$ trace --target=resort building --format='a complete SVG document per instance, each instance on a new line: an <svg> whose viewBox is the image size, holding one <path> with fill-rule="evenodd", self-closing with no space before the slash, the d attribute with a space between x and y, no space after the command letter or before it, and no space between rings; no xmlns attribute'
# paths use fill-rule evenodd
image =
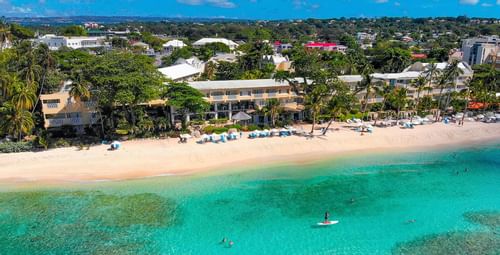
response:
<svg viewBox="0 0 500 255"><path fill-rule="evenodd" d="M228 46L231 51L235 50L239 45L236 43L234 41L223 38L203 38L193 43L193 47L198 48L202 47L208 44L215 43L222 43Z"/></svg>
<svg viewBox="0 0 500 255"><path fill-rule="evenodd" d="M210 110L204 114L207 119L217 119L224 118L231 119L232 115L242 111L253 115L253 122L258 123L266 123L266 117L257 111L266 106L266 101L270 99L277 99L281 103L284 112L283 116L288 119L297 120L302 119L303 115L302 111L304 108L302 104L302 98L294 93L290 85L286 82L278 82L273 79L263 79L259 80L239 80L217 81L210 81L190 82L189 85L201 91L206 95L206 99L211 105Z"/></svg>
<svg viewBox="0 0 500 255"><path fill-rule="evenodd" d="M190 65L191 64L183 63L185 64L180 64L162 68L157 69L167 78L172 80L176 82L191 81L198 77L199 77L202 72L203 69L198 69Z"/></svg>
<svg viewBox="0 0 500 255"><path fill-rule="evenodd" d="M416 62L410 66L405 69L400 73L376 73L371 76L376 81L383 81L392 86L406 88L408 91L408 97L412 98L416 98L417 95L416 90L412 85L412 81L422 76L426 75L425 73L428 68L429 63ZM462 74L454 81L454 87L446 88L446 92L456 91L460 91L466 88L466 81L472 78L473 74L472 68L466 63L460 62L458 67L462 70ZM436 86L439 81L432 81L431 85L434 89L425 93L428 95L435 96L439 94L441 90ZM435 64L438 70L442 72L450 63L444 62L442 63L437 63ZM377 102L382 100L375 99L373 100Z"/></svg>
<svg viewBox="0 0 500 255"><path fill-rule="evenodd" d="M481 37L475 38L465 39L462 44L463 60L470 65L484 64L489 55L494 54L500 52L500 37L496 35L492 36Z"/></svg>
<svg viewBox="0 0 500 255"><path fill-rule="evenodd" d="M42 43L47 45L51 50L57 50L62 47L68 47L73 49L88 48L94 48L107 46L104 41L105 37L73 37L59 36L48 34L34 40L38 44Z"/></svg>
<svg viewBox="0 0 500 255"><path fill-rule="evenodd" d="M69 86L71 85L71 81L67 81L59 92L50 94L44 94L40 96L44 121L44 127L47 129L59 129L64 126L73 126L77 132L82 133L84 132L84 127L98 123L97 102L91 100L87 101L74 101L76 100L69 95Z"/></svg>

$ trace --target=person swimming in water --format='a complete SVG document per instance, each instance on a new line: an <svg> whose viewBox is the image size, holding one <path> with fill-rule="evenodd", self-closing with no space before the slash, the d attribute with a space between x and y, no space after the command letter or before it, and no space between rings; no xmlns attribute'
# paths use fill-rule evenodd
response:
<svg viewBox="0 0 500 255"><path fill-rule="evenodd" d="M227 242L227 238L225 236L220 243L221 244L225 244Z"/></svg>
<svg viewBox="0 0 500 255"><path fill-rule="evenodd" d="M229 241L229 248L231 248L234 244L234 242L233 241Z"/></svg>

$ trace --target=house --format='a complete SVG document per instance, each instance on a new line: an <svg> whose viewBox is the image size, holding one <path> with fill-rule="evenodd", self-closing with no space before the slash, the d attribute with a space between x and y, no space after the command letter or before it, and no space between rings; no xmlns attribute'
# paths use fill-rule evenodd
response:
<svg viewBox="0 0 500 255"><path fill-rule="evenodd" d="M202 47L208 44L215 43L222 43L228 46L231 51L234 51L239 45L236 43L234 41L223 38L203 38L193 43L193 47L198 48Z"/></svg>
<svg viewBox="0 0 500 255"><path fill-rule="evenodd" d="M148 44L143 42L137 41L138 42L134 42L130 45L133 47L141 48L145 50L147 50L151 47Z"/></svg>
<svg viewBox="0 0 500 255"><path fill-rule="evenodd" d="M342 45L337 45L336 43L320 42L310 42L304 45L307 49L315 49L325 51L337 51L345 53L347 49L347 47Z"/></svg>
<svg viewBox="0 0 500 255"><path fill-rule="evenodd" d="M188 64L197 69L201 71L202 73L205 68L205 62L202 61L196 57L192 57L188 59L181 58L177 59L174 63L174 65L184 64Z"/></svg>
<svg viewBox="0 0 500 255"><path fill-rule="evenodd" d="M46 129L55 130L62 128L64 126L73 126L78 133L84 133L84 128L89 125L98 124L98 119L97 102L91 99L87 101L75 101L75 99L70 96L69 92L72 82L67 80L59 92L50 94L42 94L40 97L44 122L44 126Z"/></svg>
<svg viewBox="0 0 500 255"><path fill-rule="evenodd" d="M286 50L291 50L293 47L293 45L289 43L283 43L279 41L275 41L273 45L273 48L274 52L281 53Z"/></svg>
<svg viewBox="0 0 500 255"><path fill-rule="evenodd" d="M191 64L183 63L185 64L180 64L162 68L157 69L165 76L165 77L172 80L176 82L189 81L191 81L198 77L199 77L203 70L198 69L190 65Z"/></svg>
<svg viewBox="0 0 500 255"><path fill-rule="evenodd" d="M214 56L207 61L210 62L215 62L213 63L225 62L236 63L238 60L238 55L237 55L233 53L216 53L215 56Z"/></svg>
<svg viewBox="0 0 500 255"><path fill-rule="evenodd" d="M291 69L291 65L292 63L287 56L283 56L278 54L274 55L264 55L263 58L264 62L267 63L275 65L275 70L282 71L288 71Z"/></svg>
<svg viewBox="0 0 500 255"><path fill-rule="evenodd" d="M183 48L187 46L184 42L180 40L175 39L167 42L162 45L164 50L166 53L170 53L174 51L175 49L179 49Z"/></svg>
<svg viewBox="0 0 500 255"><path fill-rule="evenodd" d="M33 40L35 43L40 44L42 43L47 45L51 50L57 50L62 47L68 47L73 49L88 48L93 48L102 47L106 46L105 41L104 43L105 37L82 37L84 36L75 37L57 36L52 34L48 34Z"/></svg>

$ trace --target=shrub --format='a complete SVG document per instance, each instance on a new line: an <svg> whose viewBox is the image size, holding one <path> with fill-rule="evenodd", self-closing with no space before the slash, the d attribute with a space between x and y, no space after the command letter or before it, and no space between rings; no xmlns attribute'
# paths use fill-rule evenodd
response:
<svg viewBox="0 0 500 255"><path fill-rule="evenodd" d="M254 131L259 129L259 126L252 124L253 125L248 125L246 129L246 131Z"/></svg>
<svg viewBox="0 0 500 255"><path fill-rule="evenodd" d="M60 138L56 140L52 145L52 147L59 148L70 147L71 145L71 143L65 139L64 138Z"/></svg>
<svg viewBox="0 0 500 255"><path fill-rule="evenodd" d="M33 146L31 142L2 142L4 143L0 143L0 152L3 153L11 153L24 152L31 151L33 150Z"/></svg>
<svg viewBox="0 0 500 255"><path fill-rule="evenodd" d="M211 133L220 134L226 132L228 132L229 128L225 127L218 127L212 126L208 126L203 129L204 133L211 134Z"/></svg>
<svg viewBox="0 0 500 255"><path fill-rule="evenodd" d="M189 122L189 124L190 126L195 125L203 125L205 124L205 120L193 120Z"/></svg>
<svg viewBox="0 0 500 255"><path fill-rule="evenodd" d="M232 125L228 125L224 126L225 128L232 129L242 130L244 128L240 125L238 124L234 124Z"/></svg>
<svg viewBox="0 0 500 255"><path fill-rule="evenodd" d="M215 119L209 120L209 124L216 125L225 124L229 121L228 120L227 118L222 118L220 119Z"/></svg>

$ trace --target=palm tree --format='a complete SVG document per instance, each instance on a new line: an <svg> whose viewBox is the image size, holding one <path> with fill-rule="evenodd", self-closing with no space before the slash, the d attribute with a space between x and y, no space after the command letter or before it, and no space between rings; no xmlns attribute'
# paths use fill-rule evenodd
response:
<svg viewBox="0 0 500 255"><path fill-rule="evenodd" d="M84 80L82 71L77 71L73 76L75 77L74 81L71 83L69 93L70 96L75 99L76 102L80 102L89 99L91 95L90 90L90 83Z"/></svg>
<svg viewBox="0 0 500 255"><path fill-rule="evenodd" d="M449 86L448 89L448 93L445 105L445 109L447 109L449 105L450 101L451 91L450 91L452 87L456 88L457 78L465 72L459 67L460 62L456 60L455 60L445 68L444 73L448 82Z"/></svg>
<svg viewBox="0 0 500 255"><path fill-rule="evenodd" d="M431 87L433 82L436 81L439 76L441 72L441 70L437 68L439 67L433 62L430 62L425 68L424 74L427 81L428 82L428 86Z"/></svg>
<svg viewBox="0 0 500 255"><path fill-rule="evenodd" d="M407 89L405 88L399 87L401 88L396 88L393 90L392 97L392 103L397 109L397 114L398 118L397 119L399 123L400 116L399 114L401 110L403 110L406 106L408 102L407 95Z"/></svg>
<svg viewBox="0 0 500 255"><path fill-rule="evenodd" d="M269 116L271 119L272 128L276 126L276 120L283 109L279 100L272 98L274 99L271 99L267 100L266 105L263 110L264 110L265 114Z"/></svg>
<svg viewBox="0 0 500 255"><path fill-rule="evenodd" d="M215 75L217 68L216 64L214 62L210 61L205 65L205 75L208 80L212 80L215 79Z"/></svg>
<svg viewBox="0 0 500 255"><path fill-rule="evenodd" d="M35 111L44 88L45 82L46 77L50 69L51 70L55 65L55 60L51 52L46 44L42 44L40 45L39 45L36 51L38 60L38 65L40 66L42 75L40 83L40 87L38 92L38 96L33 108L32 113Z"/></svg>
<svg viewBox="0 0 500 255"><path fill-rule="evenodd" d="M357 94L361 92L365 92L364 98L363 99L362 108L361 110L364 118L366 113L369 100L372 95L376 93L376 91L375 87L382 87L384 82L380 81L374 82L372 77L369 72L368 74L366 71L364 75L363 73L363 79L362 81L358 83L358 87L356 89L355 94Z"/></svg>
<svg viewBox="0 0 500 255"><path fill-rule="evenodd" d="M1 95L3 98L5 100L11 96L14 90L13 84L12 80L14 79L13 75L5 71L1 70L0 71L0 87Z"/></svg>
<svg viewBox="0 0 500 255"><path fill-rule="evenodd" d="M0 109L0 113L1 118L0 125L0 129L7 133L11 135L16 136L19 141L22 139L22 134L29 134L35 125L32 116L30 112L24 109L15 107L13 104L8 103L3 105Z"/></svg>
<svg viewBox="0 0 500 255"><path fill-rule="evenodd" d="M380 111L380 113L383 113L385 109L385 104L386 106L387 99L392 91L392 86L384 82L381 82L377 85L379 86L374 86L375 92L377 95L382 96L383 99ZM375 120L374 125L376 125L378 120L378 115L377 118Z"/></svg>
<svg viewBox="0 0 500 255"><path fill-rule="evenodd" d="M415 106L415 110L418 114L418 108L420 101L420 96L421 92L425 90L427 87L427 81L425 77L421 76L416 79L412 81L411 86L415 88L416 88L417 94L416 102ZM413 118L413 113L410 118L410 122L412 122Z"/></svg>
<svg viewBox="0 0 500 255"><path fill-rule="evenodd" d="M14 107L18 109L29 110L33 108L35 100L36 100L36 95L32 88L18 80L15 76L12 81L12 85L15 89L15 90L12 96L11 101L12 102Z"/></svg>

